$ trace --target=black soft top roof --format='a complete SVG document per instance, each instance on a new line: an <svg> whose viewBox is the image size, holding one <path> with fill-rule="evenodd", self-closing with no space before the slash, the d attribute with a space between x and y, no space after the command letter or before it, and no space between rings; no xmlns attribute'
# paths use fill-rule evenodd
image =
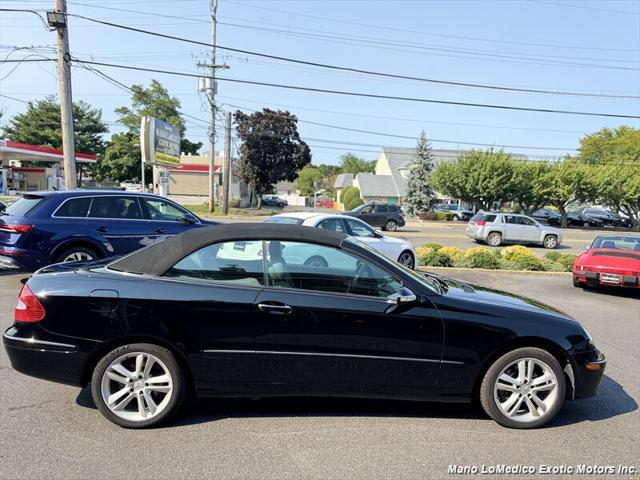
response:
<svg viewBox="0 0 640 480"><path fill-rule="evenodd" d="M161 242L142 249L119 259L108 265L109 269L135 274L162 275L181 259L207 245L224 241L243 240L269 240L298 241L322 244L336 247L340 245L347 235L333 231L304 226L272 223L238 223L211 226L192 229Z"/></svg>

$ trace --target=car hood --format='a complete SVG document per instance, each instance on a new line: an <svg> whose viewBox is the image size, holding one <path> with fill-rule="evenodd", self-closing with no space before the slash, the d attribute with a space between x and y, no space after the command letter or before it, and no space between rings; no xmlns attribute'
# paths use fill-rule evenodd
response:
<svg viewBox="0 0 640 480"><path fill-rule="evenodd" d="M528 311L529 312L555 316L575 321L571 316L558 309L530 298L495 289L488 287L475 284L471 284L447 277L439 277L448 284L448 289L444 295L452 299L476 303L488 306L493 306L497 305L512 308Z"/></svg>
<svg viewBox="0 0 640 480"><path fill-rule="evenodd" d="M387 236L385 235L382 239L383 243L402 245L411 245L413 250L413 245L408 241L401 238Z"/></svg>

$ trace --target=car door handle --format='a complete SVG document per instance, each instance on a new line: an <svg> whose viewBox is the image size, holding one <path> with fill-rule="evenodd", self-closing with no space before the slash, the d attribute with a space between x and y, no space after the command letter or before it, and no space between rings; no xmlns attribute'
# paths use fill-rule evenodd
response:
<svg viewBox="0 0 640 480"><path fill-rule="evenodd" d="M101 233L105 233L108 232L108 228L105 226L100 226L102 227L98 227L96 230Z"/></svg>
<svg viewBox="0 0 640 480"><path fill-rule="evenodd" d="M259 310L268 313L274 314L287 315L292 313L292 307L288 305L282 304L267 304L261 303L257 305Z"/></svg>

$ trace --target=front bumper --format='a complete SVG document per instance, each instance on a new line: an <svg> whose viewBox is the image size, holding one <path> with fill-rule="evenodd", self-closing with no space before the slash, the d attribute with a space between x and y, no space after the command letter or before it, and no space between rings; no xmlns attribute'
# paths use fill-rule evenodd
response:
<svg viewBox="0 0 640 480"><path fill-rule="evenodd" d="M581 354L574 357L572 362L573 366L573 398L576 399L588 398L596 395L603 375L606 368L606 359L604 355L596 349L586 354Z"/></svg>
<svg viewBox="0 0 640 480"><path fill-rule="evenodd" d="M26 375L75 386L82 386L84 370L89 354L65 337L60 339L58 335L54 337L39 327L30 325L25 327L14 325L5 331L3 335L3 343L13 368L17 371Z"/></svg>

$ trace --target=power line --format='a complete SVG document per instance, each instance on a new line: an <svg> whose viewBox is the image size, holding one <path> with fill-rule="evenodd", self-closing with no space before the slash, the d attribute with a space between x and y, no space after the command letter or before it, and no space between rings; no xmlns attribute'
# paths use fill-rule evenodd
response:
<svg viewBox="0 0 640 480"><path fill-rule="evenodd" d="M498 86L474 83L432 79L432 78L381 72L357 68L340 66L285 57L229 47L218 45L215 47L223 50L304 65L329 69L389 78L417 81L429 83L505 91L557 95L582 96L632 98L640 98L636 96L598 94L585 92L551 91L553 90L532 89L504 86ZM211 47L209 43L161 33L114 23L75 14L68 14L92 22L117 28L197 45ZM637 71L637 68L609 66L611 68Z"/></svg>
<svg viewBox="0 0 640 480"><path fill-rule="evenodd" d="M546 0L529 0L537 3L553 5L568 8L573 8L586 9L590 10L607 12L612 13L616 13L628 15L640 15L640 12L626 11L606 8L587 6L589 5L577 5L567 4L559 2Z"/></svg>

